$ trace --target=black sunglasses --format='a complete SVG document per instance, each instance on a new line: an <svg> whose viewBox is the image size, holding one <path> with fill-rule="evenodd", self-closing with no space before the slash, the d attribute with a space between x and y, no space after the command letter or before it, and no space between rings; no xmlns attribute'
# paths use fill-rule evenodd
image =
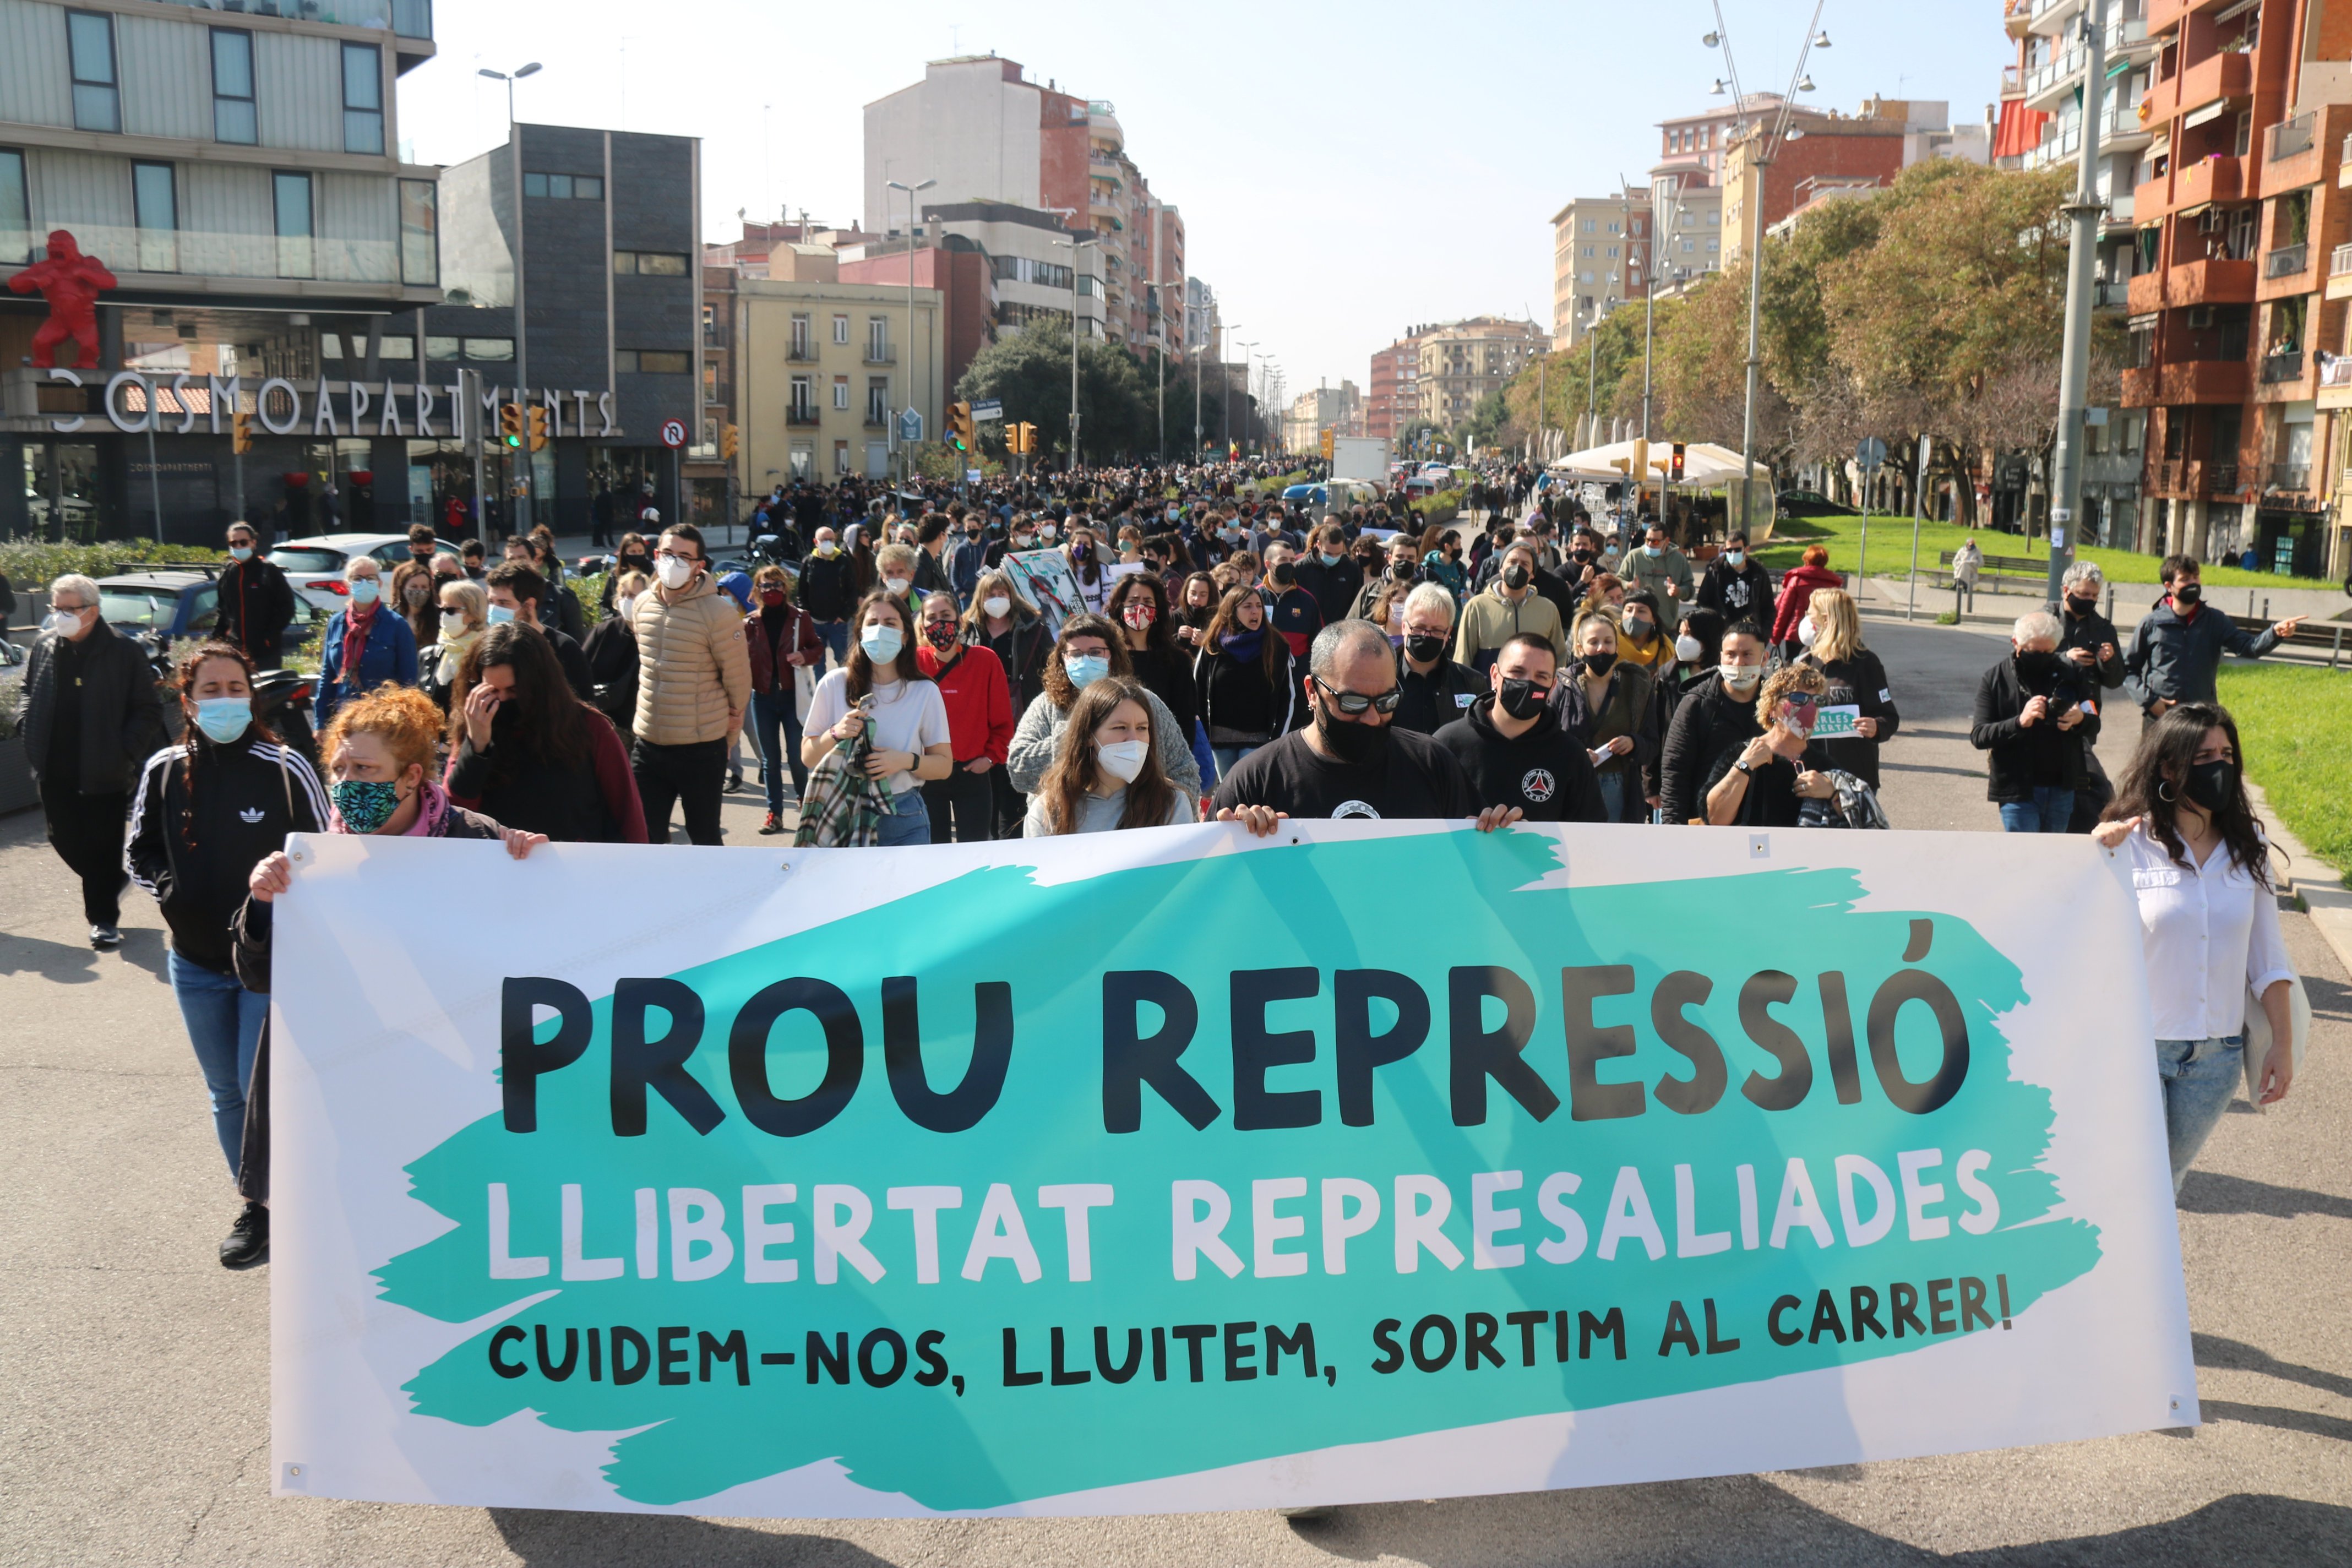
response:
<svg viewBox="0 0 2352 1568"><path fill-rule="evenodd" d="M1342 691L1331 687L1318 677L1309 677L1321 688L1339 711L1351 717L1359 716L1374 709L1384 715L1391 714L1401 705L1402 693L1401 684L1377 696L1369 696L1350 691Z"/></svg>

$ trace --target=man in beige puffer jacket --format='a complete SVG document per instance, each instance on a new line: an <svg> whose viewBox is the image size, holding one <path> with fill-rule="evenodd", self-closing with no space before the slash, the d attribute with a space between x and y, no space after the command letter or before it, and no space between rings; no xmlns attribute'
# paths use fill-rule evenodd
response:
<svg viewBox="0 0 2352 1568"><path fill-rule="evenodd" d="M679 523L661 532L655 559L658 584L639 598L631 619L641 663L634 726L633 771L645 808L649 843L667 843L673 802L682 806L688 837L695 845L721 845L719 809L728 762L751 687L741 615L733 598L717 589L698 529Z"/></svg>

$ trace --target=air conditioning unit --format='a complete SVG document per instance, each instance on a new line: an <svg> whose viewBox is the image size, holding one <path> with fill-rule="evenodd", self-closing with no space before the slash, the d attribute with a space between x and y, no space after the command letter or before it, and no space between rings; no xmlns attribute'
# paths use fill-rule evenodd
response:
<svg viewBox="0 0 2352 1568"><path fill-rule="evenodd" d="M2187 324L2192 330L2209 329L2213 324L2213 309L2210 305L2190 307L2187 312Z"/></svg>

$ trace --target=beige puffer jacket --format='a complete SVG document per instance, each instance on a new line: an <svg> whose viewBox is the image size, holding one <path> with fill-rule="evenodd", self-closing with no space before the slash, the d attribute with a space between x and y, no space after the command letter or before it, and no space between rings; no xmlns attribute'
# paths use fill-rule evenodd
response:
<svg viewBox="0 0 2352 1568"><path fill-rule="evenodd" d="M658 745L677 745L724 740L751 693L749 660L739 607L706 570L674 595L657 586L640 596L631 621L640 658L640 676L633 729L638 739Z"/></svg>

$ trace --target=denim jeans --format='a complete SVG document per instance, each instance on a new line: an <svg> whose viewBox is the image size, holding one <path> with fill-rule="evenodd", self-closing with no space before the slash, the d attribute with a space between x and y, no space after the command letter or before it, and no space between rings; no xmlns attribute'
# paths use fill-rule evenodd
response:
<svg viewBox="0 0 2352 1568"><path fill-rule="evenodd" d="M1197 719L1193 724L1191 738L1191 747L1201 772L1202 794L1207 794L1213 790L1220 775L1215 761L1213 751L1207 741L1205 726Z"/></svg>
<svg viewBox="0 0 2352 1568"><path fill-rule="evenodd" d="M797 712L795 693L789 683L775 692L753 692L751 703L751 728L763 762L761 773L768 812L772 815L782 811L783 773L776 764L780 749L789 766L795 797L804 793L809 771L801 757L802 724Z"/></svg>
<svg viewBox="0 0 2352 1568"><path fill-rule="evenodd" d="M246 1110L246 1092L269 997L245 989L236 978L188 961L174 952L168 954L168 975L206 1085L217 1135L233 1178L237 1173Z"/></svg>
<svg viewBox="0 0 2352 1568"><path fill-rule="evenodd" d="M1999 803L1998 808L2005 833L2066 833L2072 816L2076 792L2064 786L2033 786L2028 801Z"/></svg>
<svg viewBox="0 0 2352 1568"><path fill-rule="evenodd" d="M1240 762L1260 747L1256 744L1244 744L1236 746L1213 745L1212 752L1215 764L1215 776L1220 780L1228 775Z"/></svg>
<svg viewBox="0 0 2352 1568"><path fill-rule="evenodd" d="M1613 823L1624 820L1625 791L1628 773L1624 770L1596 774L1596 779L1606 814L1603 820Z"/></svg>
<svg viewBox="0 0 2352 1568"><path fill-rule="evenodd" d="M846 620L819 621L814 624L822 639L831 650L834 663L839 665L845 663L848 637L848 628Z"/></svg>
<svg viewBox="0 0 2352 1568"><path fill-rule="evenodd" d="M895 796L895 813L883 817L879 826L878 847L891 847L929 844L931 840L929 817L922 790L919 786Z"/></svg>
<svg viewBox="0 0 2352 1568"><path fill-rule="evenodd" d="M2168 1145L2177 1194L2194 1160L2231 1100L2243 1078L2242 1036L2193 1041L2159 1039L2154 1043L2163 1093Z"/></svg>

